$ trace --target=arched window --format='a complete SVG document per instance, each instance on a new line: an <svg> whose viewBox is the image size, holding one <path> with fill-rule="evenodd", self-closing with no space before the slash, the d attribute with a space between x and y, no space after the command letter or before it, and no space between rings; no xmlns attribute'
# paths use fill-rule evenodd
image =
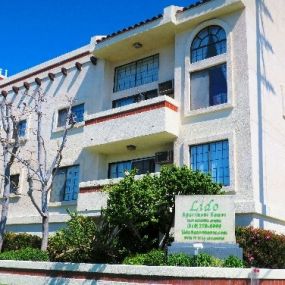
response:
<svg viewBox="0 0 285 285"><path fill-rule="evenodd" d="M221 54L226 53L226 33L222 27L216 25L212 25L205 28L198 33L194 39L191 46L191 63L206 59Z"/></svg>
<svg viewBox="0 0 285 285"><path fill-rule="evenodd" d="M190 109L195 110L205 108L216 105L224 104L228 102L227 73L227 64L226 59L221 61L221 57L217 57L211 61L211 64L205 61L198 65L192 65L192 64L202 60L227 53L227 39L225 31L223 28L217 25L210 25L199 32L195 37L191 45L191 58L190 87Z"/></svg>

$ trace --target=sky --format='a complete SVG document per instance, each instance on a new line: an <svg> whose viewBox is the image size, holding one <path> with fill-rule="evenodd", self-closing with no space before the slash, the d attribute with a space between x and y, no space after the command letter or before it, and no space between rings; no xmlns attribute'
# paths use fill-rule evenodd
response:
<svg viewBox="0 0 285 285"><path fill-rule="evenodd" d="M8 0L2 0L0 3L0 31L1 35L0 48L0 68L8 69L8 77L28 68L80 47L89 43L92 36L97 35L106 35L156 15L162 13L164 7L171 5L186 6L198 1L192 0L101 0Z"/></svg>

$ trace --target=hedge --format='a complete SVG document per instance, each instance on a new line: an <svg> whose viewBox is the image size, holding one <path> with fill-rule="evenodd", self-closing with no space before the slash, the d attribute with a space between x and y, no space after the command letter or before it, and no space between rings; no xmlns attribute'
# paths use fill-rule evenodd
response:
<svg viewBox="0 0 285 285"><path fill-rule="evenodd" d="M236 229L236 235L237 243L243 248L244 252L244 259L246 266L251 267L253 266L261 268L284 269L285 267L285 235L279 234L274 233L276 232L250 227L244 228L240 227Z"/></svg>

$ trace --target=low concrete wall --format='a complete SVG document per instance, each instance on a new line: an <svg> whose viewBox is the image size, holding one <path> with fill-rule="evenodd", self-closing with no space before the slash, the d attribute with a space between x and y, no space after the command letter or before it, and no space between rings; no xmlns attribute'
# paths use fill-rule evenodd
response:
<svg viewBox="0 0 285 285"><path fill-rule="evenodd" d="M66 284L70 285L77 284L98 284L102 285L117 284L180 284L203 285L215 284L228 285L245 285L249 284L272 285L285 285L285 270L254 269L224 268L201 268L175 267L167 266L163 267L155 266L141 266L119 265L97 264L55 263L48 262L10 261L0 261L0 283L21 285L32 284L38 285L43 284Z"/></svg>

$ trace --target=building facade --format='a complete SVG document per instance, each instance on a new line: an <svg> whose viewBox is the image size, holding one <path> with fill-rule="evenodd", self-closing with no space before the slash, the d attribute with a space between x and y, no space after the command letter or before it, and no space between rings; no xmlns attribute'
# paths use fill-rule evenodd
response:
<svg viewBox="0 0 285 285"><path fill-rule="evenodd" d="M282 14L285 4L283 0L206 0L185 8L173 6L166 7L162 14L107 36L96 36L92 38L90 44L1 81L0 88L16 100L25 100L25 82L29 84L31 90L38 88L35 78L41 78L41 90L46 94L49 102L44 112L44 129L50 155L55 153L62 135L67 106L65 94L73 96L76 100L72 109L77 122L69 134L60 169L55 179L49 202L51 231L58 230L68 219L67 208L89 215L100 215L100 209L106 205L106 196L101 190L104 185L117 182L127 170L137 167L139 174L158 172L163 164L189 165L194 169L211 173L213 180L223 184L225 192L235 195L236 221L238 225L250 225L285 232L285 213L283 209L285 198L285 176L282 172L285 168L285 97L283 72L285 51L282 34L285 20ZM25 169L15 164L12 173L13 186L8 223L8 230L37 233L41 232L40 217L31 204L28 195ZM33 118L28 116L21 119L19 134L22 138L22 149L31 149L34 143L31 133Z"/></svg>

